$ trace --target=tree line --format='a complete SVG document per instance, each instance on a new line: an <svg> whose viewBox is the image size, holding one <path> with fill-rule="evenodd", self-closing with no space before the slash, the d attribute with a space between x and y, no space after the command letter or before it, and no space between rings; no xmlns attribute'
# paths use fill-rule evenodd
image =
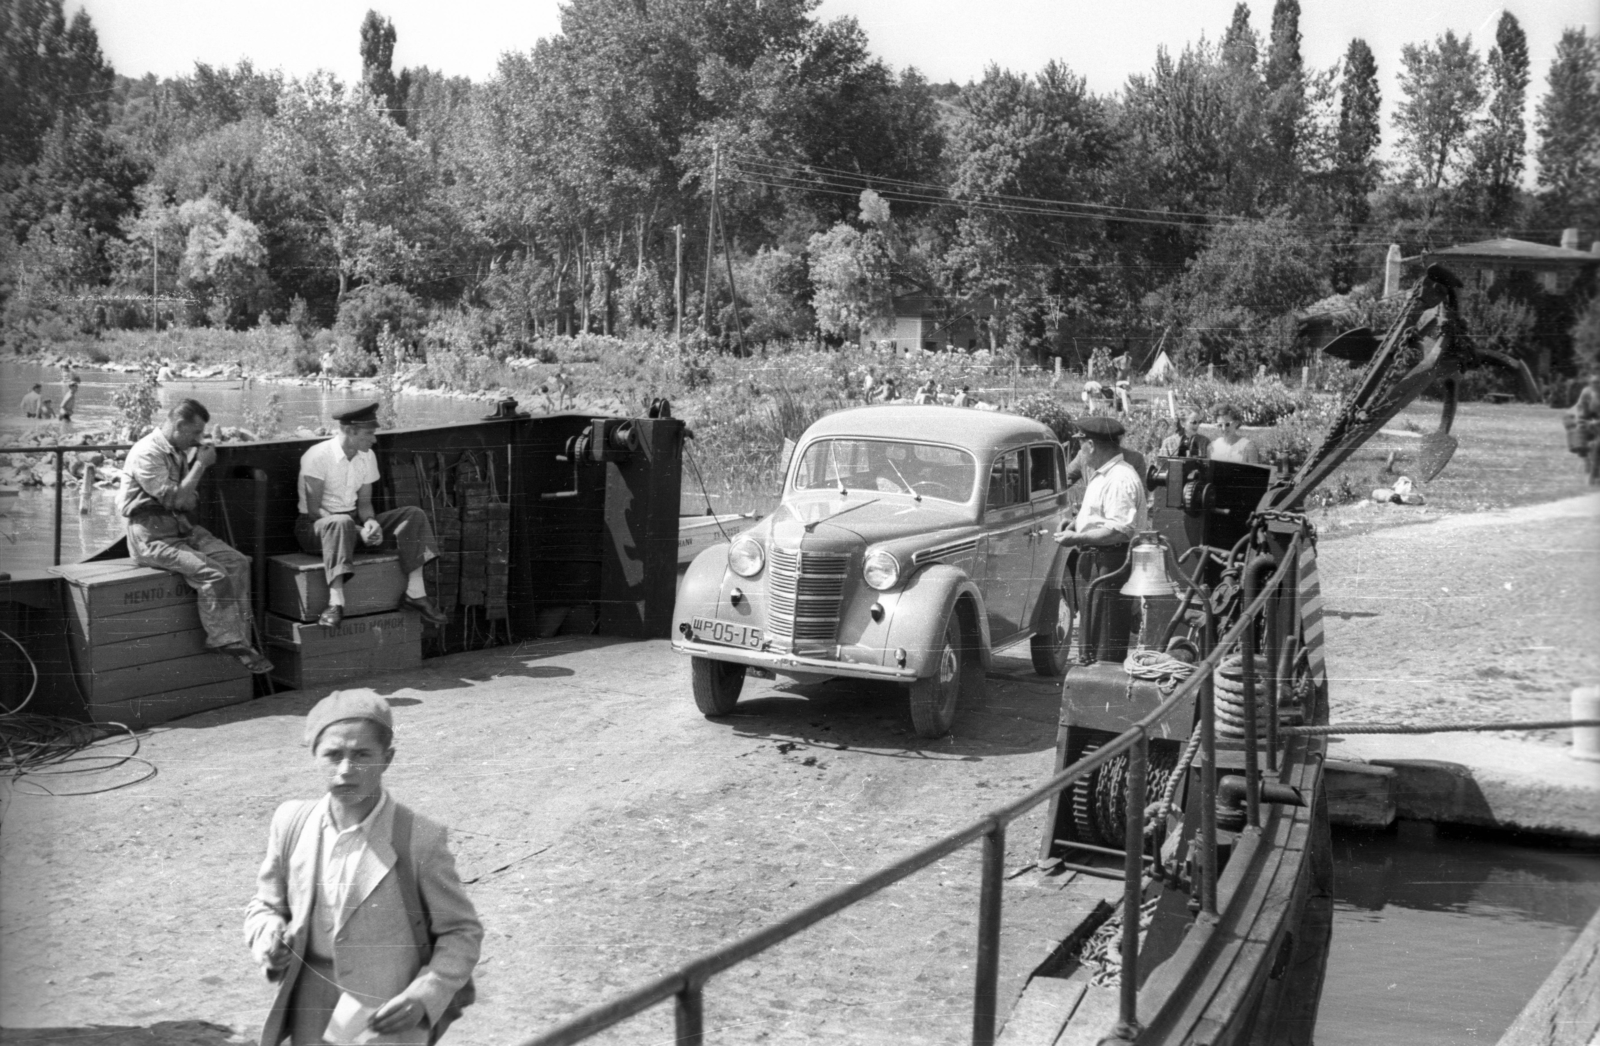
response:
<svg viewBox="0 0 1600 1046"><path fill-rule="evenodd" d="M1302 60L1299 0L1276 0L1262 30L1242 2L1219 35L1167 52L1105 96L1059 61L1029 73L992 65L967 85L939 84L876 59L854 19L819 20L812 0L570 0L557 35L505 56L486 82L392 64L397 27L373 10L360 25L361 82L200 63L185 77L128 79L110 68L86 13L66 17L60 0L0 0L0 270L5 340L15 347L151 318L237 328L265 320L339 329L370 343L384 325L412 343L433 337L503 353L572 333L678 332L719 342L857 338L903 294L925 295L950 319L975 318L989 346L1072 355L1109 343L1242 367L1273 359L1296 310L1331 294L1371 295L1389 242L1407 251L1506 234L1553 243L1563 227L1600 228L1600 39L1569 28L1544 76L1531 136L1522 116L1534 75L1520 22L1505 11L1485 52L1452 32L1402 49L1399 98L1385 100L1372 50L1355 38L1331 69ZM1484 315L1527 325L1542 305L1484 303ZM1399 132L1387 162L1380 158L1384 104Z"/></svg>

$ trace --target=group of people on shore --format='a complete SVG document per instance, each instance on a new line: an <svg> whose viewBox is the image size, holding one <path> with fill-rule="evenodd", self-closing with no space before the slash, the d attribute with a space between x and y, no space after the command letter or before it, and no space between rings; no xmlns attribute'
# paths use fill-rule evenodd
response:
<svg viewBox="0 0 1600 1046"><path fill-rule="evenodd" d="M284 803L271 820L267 850L244 922L246 944L277 991L260 1041L266 1046L303 1046L329 1041L416 1046L432 1043L474 997L470 976L478 958L483 929L456 873L443 828L392 799L381 782L395 755L393 714L384 699L368 690L332 693L307 716L305 739L328 790L320 799ZM252 637L250 560L195 521L201 481L218 453L204 438L211 414L198 400L184 399L171 408L160 427L138 441L128 452L117 502L134 562L180 575L195 592L208 647L261 674L273 668ZM438 553L430 519L419 507L374 512L371 486L380 477L376 457L377 403L334 415L340 432L301 455L295 537L303 552L321 554L330 600L318 623L336 629L343 618L345 581L354 575L353 554L358 545L396 547L407 579L403 603L435 626L449 621L428 596L422 567Z"/></svg>
<svg viewBox="0 0 1600 1046"><path fill-rule="evenodd" d="M973 395L970 384L943 386L935 379L928 379L916 388L909 398L905 398L892 375L879 380L874 368L868 368L861 385L861 397L865 402L881 404L886 403L907 402L917 405L935 404L962 407L988 407Z"/></svg>

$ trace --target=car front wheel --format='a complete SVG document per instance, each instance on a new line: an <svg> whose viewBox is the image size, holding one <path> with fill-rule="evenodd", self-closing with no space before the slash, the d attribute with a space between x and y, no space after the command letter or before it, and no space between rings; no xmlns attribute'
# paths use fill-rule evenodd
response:
<svg viewBox="0 0 1600 1046"><path fill-rule="evenodd" d="M698 709L706 716L726 715L732 712L742 689L746 673L744 665L700 657L691 657L692 692Z"/></svg>
<svg viewBox="0 0 1600 1046"><path fill-rule="evenodd" d="M952 611L945 624L941 646L933 675L909 684L909 703L913 727L919 736L933 738L947 734L953 724L962 690L976 677L981 686L981 677L975 661L976 652L969 648L956 611Z"/></svg>
<svg viewBox="0 0 1600 1046"><path fill-rule="evenodd" d="M1038 675L1055 677L1064 675L1068 666L1071 640L1074 621L1072 610L1064 594L1059 591L1055 594L1056 606L1046 629L1041 621L1041 629L1030 638L1030 651L1034 670Z"/></svg>

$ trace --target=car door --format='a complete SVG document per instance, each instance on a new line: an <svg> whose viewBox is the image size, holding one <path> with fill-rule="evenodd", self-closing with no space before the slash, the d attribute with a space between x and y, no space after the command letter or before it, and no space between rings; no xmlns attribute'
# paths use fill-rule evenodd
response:
<svg viewBox="0 0 1600 1046"><path fill-rule="evenodd" d="M1053 442L1028 448L1026 482L1032 527L1031 564L1021 620L1025 624L1032 620L1050 571L1057 566L1058 547L1052 536L1067 519L1067 496L1064 475L1066 463L1061 446Z"/></svg>
<svg viewBox="0 0 1600 1046"><path fill-rule="evenodd" d="M997 645L1021 631L1030 585L1036 524L1033 507L1026 492L1026 450L1018 449L999 454L994 459L989 476L983 521L984 576L980 581L993 644Z"/></svg>

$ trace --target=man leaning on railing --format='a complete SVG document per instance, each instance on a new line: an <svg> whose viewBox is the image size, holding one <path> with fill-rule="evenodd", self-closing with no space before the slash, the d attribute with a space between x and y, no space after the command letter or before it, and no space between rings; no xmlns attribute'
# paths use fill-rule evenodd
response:
<svg viewBox="0 0 1600 1046"><path fill-rule="evenodd" d="M216 449L203 441L210 412L199 402L186 398L173 407L161 427L136 442L127 454L117 503L120 514L127 519L127 537L130 553L137 564L180 574L197 593L199 613L209 647L234 657L255 674L270 672L272 665L249 641L251 561L189 518L198 503L197 489L206 470L216 461Z"/></svg>

